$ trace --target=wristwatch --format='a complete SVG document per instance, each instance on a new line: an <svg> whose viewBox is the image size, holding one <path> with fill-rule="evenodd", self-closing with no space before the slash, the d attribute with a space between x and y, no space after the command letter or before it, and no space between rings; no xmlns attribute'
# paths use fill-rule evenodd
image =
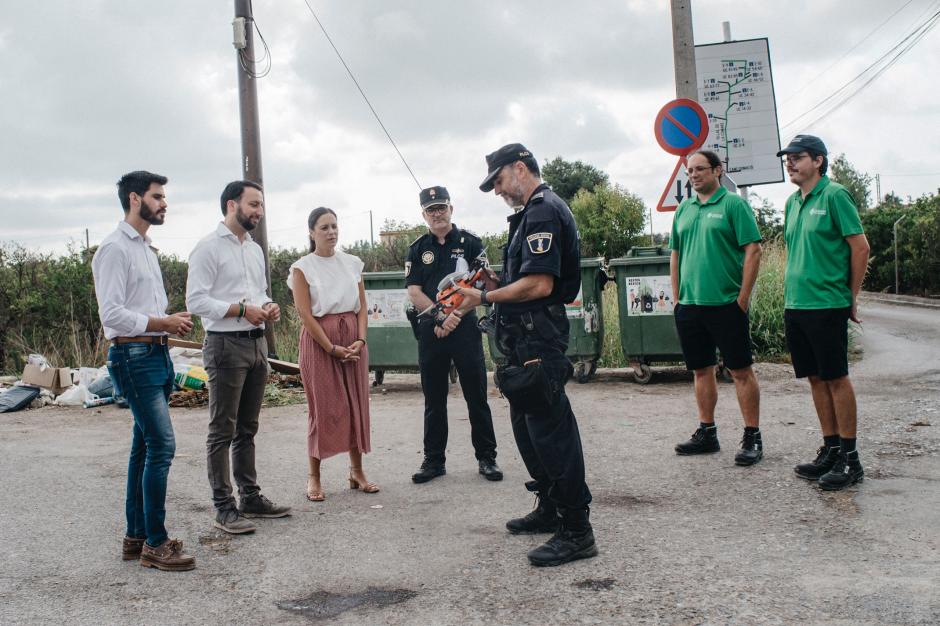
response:
<svg viewBox="0 0 940 626"><path fill-rule="evenodd" d="M480 295L480 300L482 305L486 306L490 306L490 302L488 302L487 297L487 289L485 288L481 290Z"/></svg>

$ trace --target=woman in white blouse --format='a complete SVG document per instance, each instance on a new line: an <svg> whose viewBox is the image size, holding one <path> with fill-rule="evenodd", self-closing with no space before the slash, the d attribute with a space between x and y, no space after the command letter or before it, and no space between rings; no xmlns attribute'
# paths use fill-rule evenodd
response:
<svg viewBox="0 0 940 626"><path fill-rule="evenodd" d="M330 208L318 207L309 214L308 223L311 252L291 265L288 281L302 324L299 343L300 370L308 405L308 441L309 473L307 485L307 499L322 502L325 498L320 479L320 464L323 459L348 451L350 460L349 486L367 493L377 493L379 486L367 480L362 468L362 455L370 451L369 383L366 338L368 313L362 275L363 263L359 258L337 249L338 230L336 215Z"/></svg>

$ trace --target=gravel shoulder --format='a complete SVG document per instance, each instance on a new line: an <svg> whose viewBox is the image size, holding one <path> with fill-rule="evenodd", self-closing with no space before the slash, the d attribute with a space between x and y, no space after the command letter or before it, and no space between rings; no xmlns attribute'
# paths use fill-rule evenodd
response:
<svg viewBox="0 0 940 626"><path fill-rule="evenodd" d="M305 500L305 405L264 409L258 443L259 482L269 498L295 507L293 517L260 521L256 535L231 537L214 530L205 469L206 409L172 409L178 444L169 484L167 527L197 556L198 568L190 573L162 573L119 560L130 413L111 407L94 410L49 408L0 415L0 467L6 487L0 493L0 623L149 624L218 623L453 624L551 624L692 623L937 624L940 620L940 534L935 526L940 505L940 328L936 311L870 303L863 308L865 357L851 371L859 397L859 447L866 470L866 482L842 493L826 493L792 475L792 466L813 456L820 436L806 383L794 380L787 365L758 364L766 458L753 468L735 468L732 458L742 431L732 384L720 384L718 424L723 451L705 458L676 457L671 448L696 428L690 376L678 370L658 372L651 385L635 385L627 371L601 371L593 383L568 387L582 433L600 557L557 568L530 568L524 554L544 538L509 536L502 527L506 519L529 511L533 500L521 486L527 477L512 440L507 403L490 390L504 481L490 484L477 474L462 397L457 386L452 390L447 475L422 486L409 481L421 460L422 399L416 375L391 375L372 393L373 453L366 457L366 472L383 490L370 496L346 488L347 459L338 456L324 462L325 503Z"/></svg>

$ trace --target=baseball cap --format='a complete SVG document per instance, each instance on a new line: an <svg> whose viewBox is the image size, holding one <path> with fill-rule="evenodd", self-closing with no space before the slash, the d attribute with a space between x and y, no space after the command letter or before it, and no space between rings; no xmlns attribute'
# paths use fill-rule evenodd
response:
<svg viewBox="0 0 940 626"><path fill-rule="evenodd" d="M806 151L824 155L828 155L827 149L821 138L811 135L796 135L787 147L777 152L776 156L780 157L786 154L793 154Z"/></svg>
<svg viewBox="0 0 940 626"><path fill-rule="evenodd" d="M494 186L494 180L502 167L520 160L529 158L534 159L534 157L530 151L521 144L517 143L512 143L504 146L486 156L486 160L488 173L486 177L479 187L481 191L486 192L493 190Z"/></svg>

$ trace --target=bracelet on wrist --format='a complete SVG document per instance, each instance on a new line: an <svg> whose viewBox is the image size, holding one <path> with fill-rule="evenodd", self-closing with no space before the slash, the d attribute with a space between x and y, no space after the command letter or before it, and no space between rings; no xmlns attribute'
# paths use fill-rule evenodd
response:
<svg viewBox="0 0 940 626"><path fill-rule="evenodd" d="M485 289L481 290L480 295L481 304L485 306L489 306L491 304L490 303L487 298L488 294L488 290L484 288Z"/></svg>
<svg viewBox="0 0 940 626"><path fill-rule="evenodd" d="M246 310L244 303L239 302L239 312L237 318L237 319L241 319L244 315Z"/></svg>

